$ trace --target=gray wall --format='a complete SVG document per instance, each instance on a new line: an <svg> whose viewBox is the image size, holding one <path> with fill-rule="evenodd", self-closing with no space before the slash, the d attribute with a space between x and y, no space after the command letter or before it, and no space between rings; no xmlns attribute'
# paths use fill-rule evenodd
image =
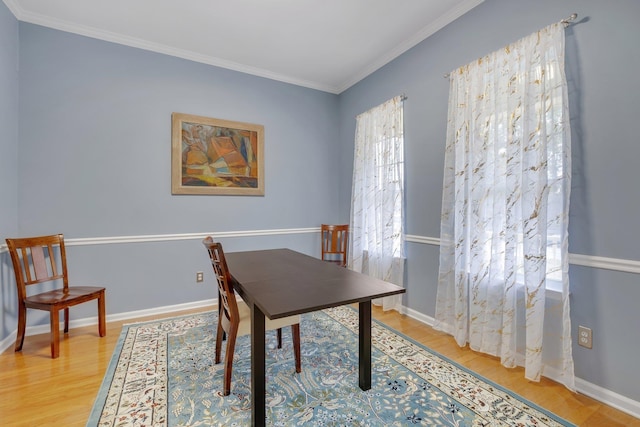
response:
<svg viewBox="0 0 640 427"><path fill-rule="evenodd" d="M637 159L640 152L634 121L640 110L637 101L640 83L634 74L640 67L640 4L636 1L554 0L488 0L339 96L302 88L192 62L21 23L0 4L0 84L3 133L0 142L0 238L62 231L69 239L306 228L349 219L355 116L395 95L406 93L405 113L407 172L407 234L438 242L448 83L443 74L576 12L583 21L567 30L567 61L573 128L573 185L571 205L571 253L640 261L636 220L640 215ZM104 283L108 288L107 313L116 314L214 298L213 287L194 284L195 271L204 270L211 284L206 257L198 239L147 241L138 243L86 244L69 247L71 275L76 282ZM170 118L173 111L264 124L266 132L266 195L262 197L204 196L171 196L170 191ZM594 329L594 350L574 346L576 373L582 380L640 402L636 363L640 292L637 274L571 265L572 321ZM438 245L413 242L407 244L407 293L403 303L416 314L433 317L438 263ZM315 233L276 235L223 238L227 250L288 246L317 256L318 239ZM7 340L15 329L14 293L6 253L0 253L1 289L0 340ZM75 310L75 318L95 315L94 307ZM31 312L30 324L47 324L44 317Z"/></svg>
<svg viewBox="0 0 640 427"><path fill-rule="evenodd" d="M326 206L338 203L330 187L336 185L337 168L331 161L330 143L336 140L337 96L154 53L27 24L20 24L20 135L20 232L44 233L53 228L64 230L73 237L197 232L207 230L261 229L316 226L331 212ZM266 193L265 197L239 197L173 196L170 191L171 115L174 111L265 125ZM39 207L44 205L55 214L47 217ZM44 177L50 182L61 184L43 189ZM313 194L300 204L297 198Z"/></svg>
<svg viewBox="0 0 640 427"><path fill-rule="evenodd" d="M0 106L0 152L0 201L0 229L3 233L15 233L17 229L17 184L16 179L18 154L18 88L19 84L18 63L18 22L4 4L0 2L0 65Z"/></svg>
<svg viewBox="0 0 640 427"><path fill-rule="evenodd" d="M13 15L7 8L4 3L0 2L0 130L0 195L0 237L17 234L18 226L17 222L18 214L17 198L18 186L17 180L18 162L18 89L19 85L18 64L18 22ZM4 254L0 252L0 341L4 337L5 331L15 328L11 320L12 325L6 326L7 318L12 319L15 314L8 315L1 315L8 310L12 313L16 311L14 295L15 295L14 284L8 279L14 274L4 261Z"/></svg>
<svg viewBox="0 0 640 427"><path fill-rule="evenodd" d="M637 222L640 217L640 146L636 124L640 113L640 80L637 75L640 64L640 2L633 0L606 2L595 0L536 1L488 0L392 62L341 94L340 105L342 152L341 183L350 180L356 115L402 92L408 96L405 107L407 235L439 238L442 183L449 83L444 74L532 33L575 12L580 22L566 30L566 67L570 90L570 106L572 121L572 189L570 215L570 253L627 260L640 260L639 229ZM582 379L640 402L637 361L640 350L639 334L640 312L635 305L640 299L640 288L637 274L573 265L570 269L572 322L575 338L578 324L593 328L594 348L590 350L574 345L576 375ZM407 246L408 290L403 304L419 313L434 317L439 249L437 245L409 242ZM349 212L350 188L343 187L340 198L342 212Z"/></svg>
<svg viewBox="0 0 640 427"><path fill-rule="evenodd" d="M332 161L337 138L338 97L334 95L29 24L19 23L20 70L19 119L20 144L12 143L10 154L19 146L18 165L10 182L19 189L17 230L21 236L63 232L68 240L140 236L152 236L319 227L321 221L333 222L336 216L338 165ZM74 282L104 284L108 287L107 313L117 314L216 298L206 254L199 238L174 240L68 246L70 275ZM266 193L264 197L171 195L171 112L179 112L259 124L265 126L265 171ZM223 240L228 251L248 247L290 247L313 254L319 251L319 238L313 233ZM2 339L15 329L15 314L7 309L0 317L4 323ZM73 318L95 316L95 307L78 306ZM31 312L29 325L46 323L46 313ZM195 271L204 271L208 285L195 285ZM6 252L2 263L10 270Z"/></svg>

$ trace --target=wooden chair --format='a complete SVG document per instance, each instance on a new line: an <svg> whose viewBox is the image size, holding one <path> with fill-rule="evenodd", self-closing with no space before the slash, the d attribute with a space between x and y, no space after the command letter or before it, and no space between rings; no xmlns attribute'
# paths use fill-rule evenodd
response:
<svg viewBox="0 0 640 427"><path fill-rule="evenodd" d="M344 267L347 265L348 241L349 225L333 225L321 224L321 231L322 259L323 260L334 263Z"/></svg>
<svg viewBox="0 0 640 427"><path fill-rule="evenodd" d="M215 364L220 363L222 341L226 332L227 342L225 356L223 394L227 397L230 393L233 359L236 340L238 336L251 334L251 316L250 309L247 304L236 299L233 286L233 279L228 269L223 249L221 244L213 241L212 237L207 237L202 241L209 254L218 286L218 298L219 314L216 338L215 357ZM265 317L265 330L278 330L278 347L281 348L281 335L280 328L291 325L295 360L295 369L297 373L301 373L300 332L300 315L273 320Z"/></svg>
<svg viewBox="0 0 640 427"><path fill-rule="evenodd" d="M72 287L68 285L68 278L64 240L62 234L46 236L11 239L6 239L15 274L18 294L18 325L15 351L22 351L26 327L26 313L27 309L47 310L50 314L51 340L51 357L56 359L59 355L59 311L64 309L64 333L68 333L69 327L69 307L89 301L97 299L98 305L99 336L106 336L105 307L105 287ZM58 285L62 282L62 287L28 296L27 286L44 283L52 282ZM57 258L55 252L56 247L59 253Z"/></svg>

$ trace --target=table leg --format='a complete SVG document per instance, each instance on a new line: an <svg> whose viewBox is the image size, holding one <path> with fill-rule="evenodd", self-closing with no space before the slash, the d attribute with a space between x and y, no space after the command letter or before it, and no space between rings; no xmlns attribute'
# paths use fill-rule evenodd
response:
<svg viewBox="0 0 640 427"><path fill-rule="evenodd" d="M372 311L371 306L371 301L359 302L359 385L361 389L365 391L371 389L371 374L372 370L371 355L371 315Z"/></svg>
<svg viewBox="0 0 640 427"><path fill-rule="evenodd" d="M251 392L252 414L252 426L265 426L266 413L265 410L265 395L266 391L265 382L265 316L255 304L251 304L251 326L252 330L251 339Z"/></svg>

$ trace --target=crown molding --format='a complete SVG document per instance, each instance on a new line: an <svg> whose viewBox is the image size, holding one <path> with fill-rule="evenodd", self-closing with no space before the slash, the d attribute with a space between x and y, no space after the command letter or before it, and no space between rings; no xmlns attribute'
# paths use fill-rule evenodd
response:
<svg viewBox="0 0 640 427"><path fill-rule="evenodd" d="M338 90L339 94L392 61L408 50L420 43L441 29L480 4L485 0L468 0L462 2L432 23L419 31L415 35L380 57L374 62L365 67L361 72L354 75L343 83Z"/></svg>
<svg viewBox="0 0 640 427"><path fill-rule="evenodd" d="M16 0L3 0L3 1L7 7L16 18L16 19L20 20L22 15L23 15L23 10L19 5Z"/></svg>
<svg viewBox="0 0 640 427"><path fill-rule="evenodd" d="M171 56L218 67L294 85L331 93L338 94L338 88L310 81L298 79L259 68L245 65L215 57L201 54L191 51L148 41L144 39L126 36L116 33L74 23L27 11L21 8L15 0L3 0L7 5L16 18L20 21L109 42Z"/></svg>
<svg viewBox="0 0 640 427"><path fill-rule="evenodd" d="M363 70L337 86L328 85L306 80L298 79L286 75L255 67L245 65L215 57L148 41L144 39L126 36L108 31L102 30L24 10L16 0L3 0L9 9L19 21L43 26L54 29L114 43L180 58L191 61L201 63L281 82L334 94L339 94L379 69L469 11L485 0L468 0L462 2L432 23L422 29L413 36L385 54L367 66Z"/></svg>

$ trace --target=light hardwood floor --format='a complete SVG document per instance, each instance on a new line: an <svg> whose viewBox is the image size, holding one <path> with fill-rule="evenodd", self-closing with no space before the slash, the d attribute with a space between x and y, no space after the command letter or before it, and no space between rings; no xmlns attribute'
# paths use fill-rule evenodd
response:
<svg viewBox="0 0 640 427"><path fill-rule="evenodd" d="M26 337L22 352L14 353L13 346L0 355L0 426L60 426L64 427L85 426L97 392L119 336L122 325L152 318L142 318L123 322L109 322L107 329L107 337L98 338L97 326L74 329L61 340L60 357L54 360L50 359L48 334ZM468 349L460 349L452 338L408 317L374 308L374 317L406 335L491 380L517 393L535 403L580 426L618 427L640 426L640 420L602 404L583 395L571 393L565 387L547 379L534 383L523 379L523 369L505 369L495 358L479 354ZM176 316L187 312L171 313Z"/></svg>

